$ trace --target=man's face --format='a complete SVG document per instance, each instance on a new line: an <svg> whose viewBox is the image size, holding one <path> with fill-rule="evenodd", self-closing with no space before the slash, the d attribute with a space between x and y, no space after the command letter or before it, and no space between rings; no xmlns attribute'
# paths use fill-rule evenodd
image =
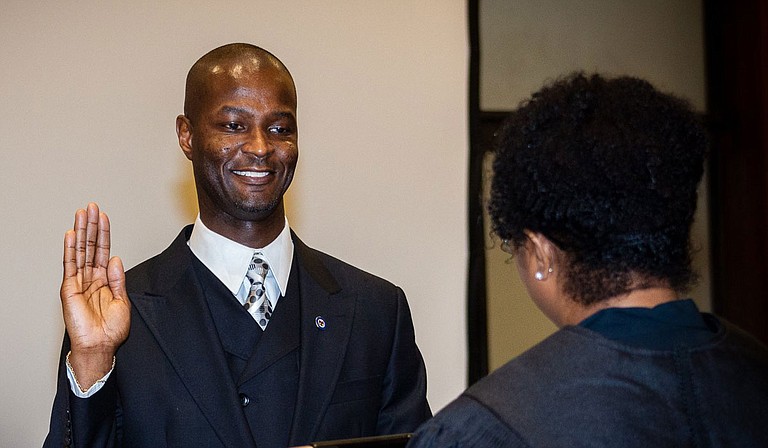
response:
<svg viewBox="0 0 768 448"><path fill-rule="evenodd" d="M183 151L193 164L201 217L225 223L233 219L241 221L261 221L273 216L276 211L283 215L282 199L292 180L298 157L298 133L296 121L296 100L292 81L286 74L270 66L252 67L234 63L213 69L206 80L203 96L198 98L196 112L178 120L177 129Z"/></svg>

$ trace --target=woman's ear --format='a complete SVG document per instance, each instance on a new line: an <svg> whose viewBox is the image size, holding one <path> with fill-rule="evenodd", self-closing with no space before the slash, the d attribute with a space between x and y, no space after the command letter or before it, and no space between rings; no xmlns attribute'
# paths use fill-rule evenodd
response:
<svg viewBox="0 0 768 448"><path fill-rule="evenodd" d="M531 258L531 265L535 267L534 278L538 281L545 281L554 273L555 267L557 247L545 236L538 232L534 232L527 230L523 230L528 240L526 244L526 250Z"/></svg>
<svg viewBox="0 0 768 448"><path fill-rule="evenodd" d="M525 230L526 239L524 245L524 249L518 252L518 269L523 283L529 295L538 308L554 323L559 327L563 326L565 322L564 317L569 311L572 302L563 296L561 279L555 270L560 256L560 250L547 238L542 233Z"/></svg>

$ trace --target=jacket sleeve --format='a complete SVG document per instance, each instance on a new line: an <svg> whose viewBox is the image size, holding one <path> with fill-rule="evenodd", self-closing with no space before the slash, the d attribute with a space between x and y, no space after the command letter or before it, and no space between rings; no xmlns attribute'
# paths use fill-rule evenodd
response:
<svg viewBox="0 0 768 448"><path fill-rule="evenodd" d="M378 420L377 434L388 434L412 432L422 423L432 416L426 397L426 370L422 356L416 344L413 324L409 306L402 290L397 287L397 311L395 332L389 360L383 384L382 395L382 402Z"/></svg>
<svg viewBox="0 0 768 448"><path fill-rule="evenodd" d="M419 427L408 444L406 448L444 448L487 447L526 448L530 446L525 441L515 430L503 422L493 411L466 395L462 395L444 408L435 417Z"/></svg>
<svg viewBox="0 0 768 448"><path fill-rule="evenodd" d="M64 447L87 447L91 448L115 446L117 394L115 375L111 375L103 387L90 398L78 398L72 393L66 371L65 358L70 349L69 337L65 335L60 356L57 378L57 389L53 405L50 422L49 432L43 444L43 448Z"/></svg>

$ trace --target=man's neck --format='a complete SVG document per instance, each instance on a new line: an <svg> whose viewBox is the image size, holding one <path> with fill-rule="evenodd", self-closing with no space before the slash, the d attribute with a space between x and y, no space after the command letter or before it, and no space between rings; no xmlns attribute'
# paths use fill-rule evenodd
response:
<svg viewBox="0 0 768 448"><path fill-rule="evenodd" d="M207 228L216 233L245 246L258 248L266 246L277 238L282 231L285 225L285 217L283 213L276 211L269 216L263 219L250 221L237 219L231 216L223 217L215 215L213 216L207 216L201 212L200 218Z"/></svg>

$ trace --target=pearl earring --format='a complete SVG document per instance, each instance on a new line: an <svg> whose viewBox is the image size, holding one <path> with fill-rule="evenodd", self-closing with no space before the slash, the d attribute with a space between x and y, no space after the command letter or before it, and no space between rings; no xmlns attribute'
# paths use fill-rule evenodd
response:
<svg viewBox="0 0 768 448"><path fill-rule="evenodd" d="M537 271L534 276L536 280L541 281L544 279L544 275L542 272L538 271Z"/></svg>

